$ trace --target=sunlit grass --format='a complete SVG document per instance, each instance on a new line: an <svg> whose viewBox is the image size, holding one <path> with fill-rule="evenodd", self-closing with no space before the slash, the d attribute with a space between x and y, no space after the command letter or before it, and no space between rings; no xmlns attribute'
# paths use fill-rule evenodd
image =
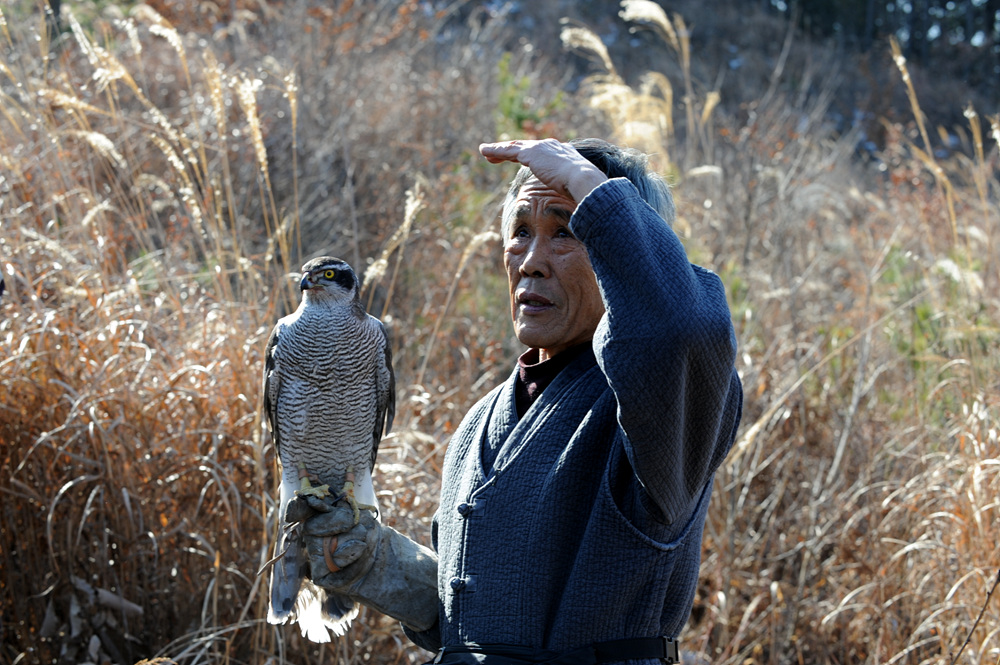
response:
<svg viewBox="0 0 1000 665"><path fill-rule="evenodd" d="M42 23L10 34L1 90L0 249L6 287L0 328L1 436L3 440L3 644L0 661L105 658L124 663L159 654L184 662L265 662L274 654L294 660L342 657L358 663L373 651L383 660L419 657L384 617L357 622L349 639L326 649L305 644L294 629L267 627L263 579L256 574L268 557L273 517L273 452L259 417L261 354L270 326L298 300L291 272L337 233L352 233L339 249L363 270L374 243L344 219L321 235L302 229L299 191L278 190L271 173L285 173L298 162L300 83L290 70L274 81L275 71L224 65L208 44L193 44L147 6L104 25L99 40L67 14L71 30L57 49L29 38ZM387 519L426 542L444 440L474 396L437 389L445 376L480 375L488 341L452 318L470 312L453 304L456 287L489 234L466 233L446 217L430 220L399 203L405 230L384 252L394 265L389 275L370 275L365 287L397 334L397 371L404 393L396 430L381 448L378 481ZM442 277L425 281L412 309L393 293L402 277L422 276L405 264ZM427 191L438 212L446 211L437 181L420 190L416 172L408 184L415 202ZM486 199L475 212L487 220L494 206ZM290 153L268 146L291 135ZM421 331L412 324L422 319L433 323ZM418 373L424 385L407 389ZM305 158L315 161L316 141Z"/></svg>
<svg viewBox="0 0 1000 665"><path fill-rule="evenodd" d="M896 60L918 129L913 141L892 125L882 161L860 169L853 162L853 135L836 136L823 129L827 96L802 107L772 90L754 108L752 123L740 128L719 113L713 91L693 100L682 19L670 20L654 3L626 2L622 17L653 29L679 57L678 65L645 74L635 89L625 83L597 35L575 25L562 33L572 48L591 52L600 73L590 78L590 103L605 111L620 140L647 145L667 141L658 152L677 181L679 224L693 257L719 270L729 287L742 353L740 366L748 399L740 436L720 475L706 537L701 590L685 640L715 663L778 662L949 662L969 637L961 662L995 662L1000 649L997 606L986 604L1000 567L996 528L1000 521L1000 426L1000 304L995 236L1000 230L995 164L998 141L987 142L978 113L967 108L970 153L940 161L901 55ZM673 99L668 75L685 82L686 98L680 106ZM721 135L704 141L706 126ZM629 134L644 126L645 137Z"/></svg>

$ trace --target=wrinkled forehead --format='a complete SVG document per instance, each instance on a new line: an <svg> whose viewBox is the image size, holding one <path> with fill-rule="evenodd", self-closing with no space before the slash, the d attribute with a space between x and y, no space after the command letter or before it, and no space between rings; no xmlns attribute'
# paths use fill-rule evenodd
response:
<svg viewBox="0 0 1000 665"><path fill-rule="evenodd" d="M568 221L577 205L574 200L560 193L532 176L520 188L516 194L509 195L505 201L502 219L502 230L504 237L508 236L510 226L515 219L542 214L556 215Z"/></svg>

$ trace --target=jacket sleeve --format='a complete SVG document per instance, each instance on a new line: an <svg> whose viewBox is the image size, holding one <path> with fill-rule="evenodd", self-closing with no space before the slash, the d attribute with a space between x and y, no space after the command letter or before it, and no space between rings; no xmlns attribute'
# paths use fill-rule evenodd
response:
<svg viewBox="0 0 1000 665"><path fill-rule="evenodd" d="M690 263L678 238L661 217L642 200L634 186L626 179L616 178L602 184L583 200L571 220L571 230L586 245L607 310L594 337L594 350L618 402L618 424L624 432L627 457L641 486L659 508L664 521L671 523L686 516L730 448L736 433L742 406L742 387L735 369L736 341L723 285L715 273Z"/></svg>

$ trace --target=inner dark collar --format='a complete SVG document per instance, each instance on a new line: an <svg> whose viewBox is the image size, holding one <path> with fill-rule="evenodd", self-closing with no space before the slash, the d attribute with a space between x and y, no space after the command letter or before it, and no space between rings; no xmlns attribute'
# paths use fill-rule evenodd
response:
<svg viewBox="0 0 1000 665"><path fill-rule="evenodd" d="M546 372L556 367L556 373L570 363L584 351L591 346L592 342L588 340L564 350L560 353L543 361L539 361L540 350L536 348L527 349L518 359L519 371L523 377L525 372L532 374L539 372Z"/></svg>
<svg viewBox="0 0 1000 665"><path fill-rule="evenodd" d="M587 341L566 349L560 353L544 361L539 361L539 349L529 349L518 358L518 380L515 389L515 404L519 418L524 415L527 409L560 372L584 352L591 348L591 341Z"/></svg>

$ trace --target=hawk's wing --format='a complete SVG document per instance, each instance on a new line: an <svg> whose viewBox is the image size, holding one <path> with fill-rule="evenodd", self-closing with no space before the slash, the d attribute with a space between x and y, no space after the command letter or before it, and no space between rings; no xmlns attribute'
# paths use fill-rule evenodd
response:
<svg viewBox="0 0 1000 665"><path fill-rule="evenodd" d="M384 433L388 433L391 429L395 412L395 382L392 361L391 343L387 332L382 322L374 317L370 317L381 334L384 364L376 367L377 408L373 434L373 444L371 456L371 464L373 469L380 441Z"/></svg>
<svg viewBox="0 0 1000 665"><path fill-rule="evenodd" d="M265 353L265 362L263 376L263 410L269 424L276 451L276 453L280 453L280 438L277 417L277 404L280 385L280 366L277 351L280 323L273 328L268 340ZM280 461L280 454L276 454L276 458Z"/></svg>

